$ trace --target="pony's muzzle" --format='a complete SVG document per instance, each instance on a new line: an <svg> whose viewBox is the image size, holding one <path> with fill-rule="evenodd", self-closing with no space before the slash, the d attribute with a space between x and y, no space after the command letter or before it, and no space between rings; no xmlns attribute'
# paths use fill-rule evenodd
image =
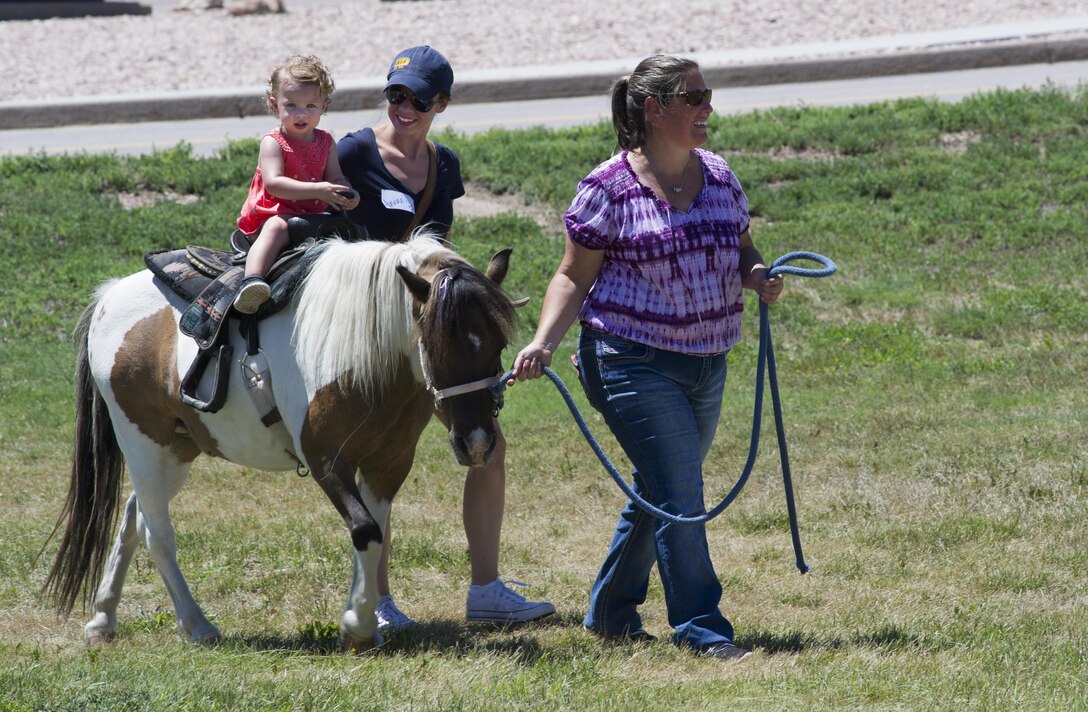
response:
<svg viewBox="0 0 1088 712"><path fill-rule="evenodd" d="M451 430L449 437L452 448L459 464L471 467L484 465L488 462L495 449L497 440L495 432L486 430L482 428L475 428L463 438Z"/></svg>

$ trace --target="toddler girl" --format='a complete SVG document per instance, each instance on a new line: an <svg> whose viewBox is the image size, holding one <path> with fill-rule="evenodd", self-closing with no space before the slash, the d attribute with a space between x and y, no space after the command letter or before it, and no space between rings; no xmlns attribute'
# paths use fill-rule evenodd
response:
<svg viewBox="0 0 1088 712"><path fill-rule="evenodd" d="M326 66L315 56L293 56L274 69L270 77L267 104L269 112L279 119L281 125L261 138L258 165L237 225L252 243L247 257L243 284L233 304L238 312L253 314L270 297L270 289L264 278L277 257L289 244L287 218L296 215L325 212L330 207L348 211L358 205L359 197L344 178L338 161L336 145L329 133L316 128L329 103L334 84Z"/></svg>

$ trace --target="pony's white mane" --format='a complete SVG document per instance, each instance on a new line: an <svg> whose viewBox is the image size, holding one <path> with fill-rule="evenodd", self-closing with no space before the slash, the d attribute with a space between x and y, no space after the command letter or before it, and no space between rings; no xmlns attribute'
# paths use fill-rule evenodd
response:
<svg viewBox="0 0 1088 712"><path fill-rule="evenodd" d="M433 233L417 230L409 241L401 243L378 241L347 242L332 239L324 245L301 289L292 337L297 360L308 388L314 391L350 372L353 385L370 394L380 393L382 384L389 383L404 357L408 357L418 380L420 376L418 346L412 297L395 269L399 264L415 272L426 258L438 255L442 261L463 259L435 239Z"/></svg>

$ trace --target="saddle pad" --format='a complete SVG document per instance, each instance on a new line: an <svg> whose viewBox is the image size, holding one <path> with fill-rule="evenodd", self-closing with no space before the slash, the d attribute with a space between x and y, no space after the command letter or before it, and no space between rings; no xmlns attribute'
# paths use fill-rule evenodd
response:
<svg viewBox="0 0 1088 712"><path fill-rule="evenodd" d="M219 275L242 268L229 265L230 253L205 247L188 248L153 252L145 254L145 263L149 270L169 288L187 302L195 303L214 282L214 278L208 274L216 264L221 265L225 268ZM314 240L309 240L283 254L269 272L272 291L270 299L256 313L259 320L283 309L290 301L301 282L308 273L317 250L311 250L315 245ZM222 283L215 293L215 300L225 299L227 295L219 293L226 284ZM194 259L194 252L199 255L199 259Z"/></svg>
<svg viewBox="0 0 1088 712"><path fill-rule="evenodd" d="M231 267L212 280L184 312L179 323L179 328L181 332L195 339L202 350L208 349L217 343L219 332L233 304L234 299L244 278L244 270L240 267Z"/></svg>
<svg viewBox="0 0 1088 712"><path fill-rule="evenodd" d="M212 278L198 270L189 262L187 250L182 249L156 251L145 254L144 261L149 270L177 295L190 302L197 298L210 282Z"/></svg>

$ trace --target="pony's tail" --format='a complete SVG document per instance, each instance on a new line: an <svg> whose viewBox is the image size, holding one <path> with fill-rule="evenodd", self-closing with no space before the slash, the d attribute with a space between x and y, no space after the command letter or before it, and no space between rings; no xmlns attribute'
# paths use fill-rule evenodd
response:
<svg viewBox="0 0 1088 712"><path fill-rule="evenodd" d="M75 331L78 349L75 377L76 395L75 439L68 495L49 540L63 527L64 531L59 548L42 590L53 602L58 615L68 617L81 593L84 607L101 580L104 561L119 507L124 466L124 456L118 444L106 404L91 375L88 352L88 331L97 302L93 302L84 312Z"/></svg>

